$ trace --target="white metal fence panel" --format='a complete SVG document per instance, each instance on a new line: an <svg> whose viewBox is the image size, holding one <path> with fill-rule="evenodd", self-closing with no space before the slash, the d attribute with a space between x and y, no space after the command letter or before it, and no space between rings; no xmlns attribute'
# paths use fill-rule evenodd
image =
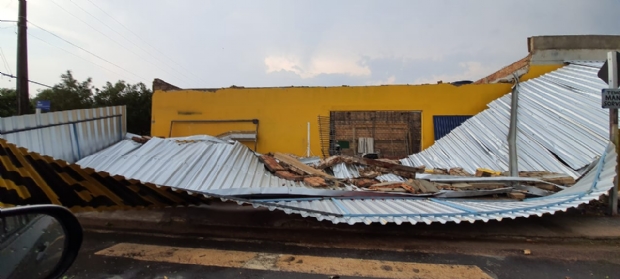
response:
<svg viewBox="0 0 620 279"><path fill-rule="evenodd" d="M126 133L126 106L110 107L63 111L0 118L0 137L21 147L27 148L31 151L46 155L72 163L106 148L123 139Z"/></svg>

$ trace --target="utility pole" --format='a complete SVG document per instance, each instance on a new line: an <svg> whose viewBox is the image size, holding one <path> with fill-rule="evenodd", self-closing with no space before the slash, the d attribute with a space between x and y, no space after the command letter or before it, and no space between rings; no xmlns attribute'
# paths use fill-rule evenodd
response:
<svg viewBox="0 0 620 279"><path fill-rule="evenodd" d="M16 86L18 110L18 115L21 115L29 113L29 87L28 68L27 33L27 19L26 0L19 0L18 24L17 49L17 82Z"/></svg>
<svg viewBox="0 0 620 279"><path fill-rule="evenodd" d="M608 53L607 65L608 63L608 84L610 89L618 89L619 85L618 76L618 54L615 50ZM611 215L618 215L618 185L620 181L619 173L620 175L620 165L617 165L616 170L616 177L614 180L614 187L609 192L609 206L608 213ZM618 108L610 109L610 140L615 144L617 155L620 147L618 125Z"/></svg>
<svg viewBox="0 0 620 279"><path fill-rule="evenodd" d="M616 175L613 188L609 190L609 204L608 213L611 215L618 215L618 188L620 181L620 154L620 137L618 128L618 108L620 108L620 102L616 101L620 98L619 79L620 81L620 54L616 51L610 51L607 56L607 60L598 72L598 77L609 84L609 88L602 89L602 108L606 108L609 109L609 123L610 141L613 142L616 148L617 160L616 171Z"/></svg>
<svg viewBox="0 0 620 279"><path fill-rule="evenodd" d="M513 85L511 99L511 106L510 123L508 136L509 152L509 168L510 176L515 177L519 177L518 164L517 140L518 126L518 113L519 87L519 77L513 73L513 77L515 80L515 84Z"/></svg>

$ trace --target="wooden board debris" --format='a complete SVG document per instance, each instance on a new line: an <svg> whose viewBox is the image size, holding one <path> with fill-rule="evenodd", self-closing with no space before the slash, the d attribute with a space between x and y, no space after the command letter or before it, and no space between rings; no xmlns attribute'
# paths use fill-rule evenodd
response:
<svg viewBox="0 0 620 279"><path fill-rule="evenodd" d="M303 174L307 174L322 177L327 179L336 180L337 178L328 174L324 172L311 167L307 165L288 155L280 153L275 153L274 157L280 161L280 163L286 165L291 171L298 172L302 172Z"/></svg>
<svg viewBox="0 0 620 279"><path fill-rule="evenodd" d="M378 167L385 169L389 172L397 171L411 173L422 173L425 171L424 167L411 167L382 160L378 160L366 158L361 158L349 156L340 155L338 156L333 156L326 159L316 167L319 169L322 169L333 166L340 163L353 164ZM279 158L276 156L277 160Z"/></svg>
<svg viewBox="0 0 620 279"><path fill-rule="evenodd" d="M388 192L407 192L412 193L414 194L419 192L418 190L413 187L409 185L402 182L383 182L371 186L367 189L374 190Z"/></svg>
<svg viewBox="0 0 620 279"><path fill-rule="evenodd" d="M313 187L323 187L327 186L326 180L320 177L305 177L303 180L306 185Z"/></svg>
<svg viewBox="0 0 620 279"><path fill-rule="evenodd" d="M276 159L271 156L265 155L261 155L259 158L259 159L265 166L269 171L273 173L274 172L287 170L279 164L276 160Z"/></svg>
<svg viewBox="0 0 620 279"><path fill-rule="evenodd" d="M449 169L449 173L450 175L459 176L471 176L473 175L467 172L462 168L455 168L457 167Z"/></svg>
<svg viewBox="0 0 620 279"><path fill-rule="evenodd" d="M376 184L380 182L379 181L375 179L367 178L361 178L357 179L352 179L351 183L359 187L366 188Z"/></svg>
<svg viewBox="0 0 620 279"><path fill-rule="evenodd" d="M550 174L546 175L542 175L541 180L556 184L563 185L572 185L576 183L575 179L572 177L567 175L561 174Z"/></svg>
<svg viewBox="0 0 620 279"><path fill-rule="evenodd" d="M476 171L475 176L478 177L490 177L501 176L502 174L502 172L484 168L478 168Z"/></svg>
<svg viewBox="0 0 620 279"><path fill-rule="evenodd" d="M275 174L277 177L288 180L297 181L301 181L305 178L304 177L295 173L289 171L283 170L285 171L276 171Z"/></svg>
<svg viewBox="0 0 620 279"><path fill-rule="evenodd" d="M441 175L448 175L449 173L447 169L437 168L429 170L425 170L425 173Z"/></svg>
<svg viewBox="0 0 620 279"><path fill-rule="evenodd" d="M406 182L406 185L410 186L416 190L416 192L423 193L435 193L441 191L436 187L435 183L425 180L414 179L410 179Z"/></svg>
<svg viewBox="0 0 620 279"><path fill-rule="evenodd" d="M525 198L525 194L520 192L511 192L507 194L509 198L514 199L520 200L524 200Z"/></svg>

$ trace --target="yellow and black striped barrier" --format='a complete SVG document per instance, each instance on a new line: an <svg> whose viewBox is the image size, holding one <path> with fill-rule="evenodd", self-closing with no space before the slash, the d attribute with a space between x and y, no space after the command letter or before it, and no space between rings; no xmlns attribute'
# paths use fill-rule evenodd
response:
<svg viewBox="0 0 620 279"><path fill-rule="evenodd" d="M55 204L64 206L75 212L94 210L111 210L137 208L147 208L192 205L208 203L208 199L201 195L190 195L186 191L174 190L168 187L157 187L156 185L135 180L128 180L121 176L113 176L105 172L98 172L89 168L82 168L78 165L38 154L16 146L0 138L0 207L10 207L22 205L45 204Z"/></svg>

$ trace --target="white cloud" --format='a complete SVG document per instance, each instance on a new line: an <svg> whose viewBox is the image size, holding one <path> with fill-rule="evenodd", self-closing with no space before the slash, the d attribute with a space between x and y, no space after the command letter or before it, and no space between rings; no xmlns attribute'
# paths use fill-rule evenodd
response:
<svg viewBox="0 0 620 279"><path fill-rule="evenodd" d="M343 74L351 76L370 76L371 72L370 68L359 63L359 60L342 57L334 57L324 56L314 57L307 63L302 63L300 58L288 56L269 56L264 59L264 62L267 68L266 72L271 73L281 71L288 71L293 72L304 79L312 78L322 74Z"/></svg>

